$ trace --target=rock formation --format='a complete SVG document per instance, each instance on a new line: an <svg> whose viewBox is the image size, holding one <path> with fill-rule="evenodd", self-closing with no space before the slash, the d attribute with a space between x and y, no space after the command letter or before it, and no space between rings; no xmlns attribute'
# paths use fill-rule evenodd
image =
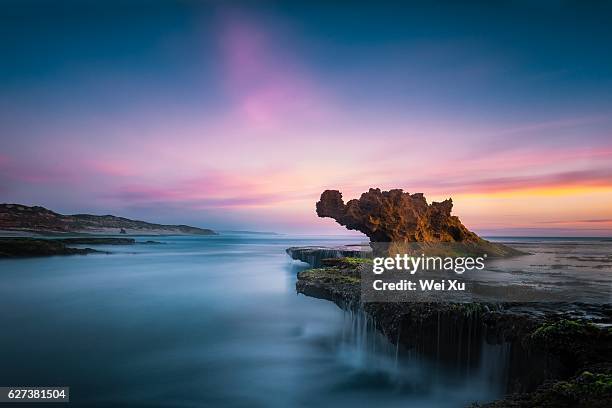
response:
<svg viewBox="0 0 612 408"><path fill-rule="evenodd" d="M82 255L99 252L101 252L90 248L74 248L68 247L65 243L60 240L48 239L20 238L0 238L0 258L27 257L45 256L66 255Z"/></svg>
<svg viewBox="0 0 612 408"><path fill-rule="evenodd" d="M357 230L368 236L372 242L477 242L481 239L474 233L468 230L461 222L458 217L450 215L453 206L452 199L428 204L422 193L410 194L398 189L383 191L377 188L362 194L360 198L351 200L344 204L340 191L334 190L327 190L322 193L320 200L316 205L318 217L329 217L334 219L340 224L352 230Z"/></svg>
<svg viewBox="0 0 612 408"><path fill-rule="evenodd" d="M409 194L400 189L385 191L376 188L362 194L360 198L351 200L345 204L339 191L335 190L327 190L322 193L320 200L316 205L317 216L332 218L348 229L360 231L370 238L370 243L375 253L395 254L400 253L424 253L431 255L459 256L473 254L501 257L519 255L523 253L502 244L486 241L466 228L456 216L451 215L452 199L428 204L422 193Z"/></svg>
<svg viewBox="0 0 612 408"><path fill-rule="evenodd" d="M330 247L316 246L291 247L286 249L286 252L292 259L301 261L309 264L313 267L320 267L324 260L346 258L370 258L372 255L372 249L370 246L357 244L358 245L345 245Z"/></svg>

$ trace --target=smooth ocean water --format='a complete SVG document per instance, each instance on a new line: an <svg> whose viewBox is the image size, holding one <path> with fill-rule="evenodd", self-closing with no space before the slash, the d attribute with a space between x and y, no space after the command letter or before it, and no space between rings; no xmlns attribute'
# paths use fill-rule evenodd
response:
<svg viewBox="0 0 612 408"><path fill-rule="evenodd" d="M297 245L331 245L362 241L358 238L299 237L234 234L211 237L137 237L140 242L151 238L164 244L96 247L114 254L10 260L0 260L0 386L71 386L71 406L284 407L344 406L357 407L454 407L501 397L505 350L485 347L482 367L466 375L457 375L429 368L428 363L415 359L396 359L397 350L373 329L365 317L342 311L331 302L306 297L295 293L296 273L307 265L289 259L284 248Z"/></svg>

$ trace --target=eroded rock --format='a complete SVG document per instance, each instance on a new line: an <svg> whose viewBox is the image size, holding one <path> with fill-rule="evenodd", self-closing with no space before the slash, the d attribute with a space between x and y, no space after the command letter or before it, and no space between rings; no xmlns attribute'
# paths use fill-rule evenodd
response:
<svg viewBox="0 0 612 408"><path fill-rule="evenodd" d="M327 190L322 193L320 200L316 205L318 217L329 217L334 219L340 224L351 230L357 230L365 234L374 242L477 242L481 239L474 233L468 230L461 222L458 217L451 215L453 204L450 198L442 202L434 202L429 205L422 193L409 194L400 189L385 191L376 188L362 194L360 198L351 200L345 204L342 198L342 193L336 190Z"/></svg>
<svg viewBox="0 0 612 408"><path fill-rule="evenodd" d="M524 253L504 245L484 240L464 226L457 216L451 215L453 204L451 199L428 204L422 193L410 194L400 189L385 191L376 188L362 194L360 198L350 200L345 204L342 198L342 193L336 190L327 190L323 192L320 199L316 204L316 211L319 217L330 217L348 229L360 231L370 238L370 242L375 254L407 253L449 256L479 255L486 254L493 257L500 257L520 255Z"/></svg>

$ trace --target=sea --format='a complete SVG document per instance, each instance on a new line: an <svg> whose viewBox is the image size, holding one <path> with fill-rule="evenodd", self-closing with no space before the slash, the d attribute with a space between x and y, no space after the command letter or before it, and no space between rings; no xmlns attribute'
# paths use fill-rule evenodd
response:
<svg viewBox="0 0 612 408"><path fill-rule="evenodd" d="M378 332L373 321L363 313L343 310L331 302L295 293L296 274L309 266L288 256L285 251L287 247L314 245L331 246L364 242L363 238L352 236L305 236L228 233L216 236L138 236L136 245L94 247L107 253L72 256L0 260L0 386L70 386L70 406L82 407L375 407L460 407L503 398L507 350L502 346L483 347L479 365L466 371L444 370L416 353L401 350ZM564 238L495 238L532 254L490 267L499 280L513 279L528 284L541 285L578 279L593 283L585 293L585 301L609 302L612 270L612 240ZM160 243L143 244L150 239Z"/></svg>

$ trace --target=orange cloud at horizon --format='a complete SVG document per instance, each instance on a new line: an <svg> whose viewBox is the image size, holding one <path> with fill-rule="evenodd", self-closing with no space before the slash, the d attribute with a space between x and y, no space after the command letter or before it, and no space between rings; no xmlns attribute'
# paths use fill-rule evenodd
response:
<svg viewBox="0 0 612 408"><path fill-rule="evenodd" d="M600 187L590 188L586 187L574 188L564 187L508 191L503 193L485 194L460 194L454 197L455 208L454 213L460 216L466 225L477 230L504 230L543 231L568 230L572 229L585 235L612 235L612 187Z"/></svg>

